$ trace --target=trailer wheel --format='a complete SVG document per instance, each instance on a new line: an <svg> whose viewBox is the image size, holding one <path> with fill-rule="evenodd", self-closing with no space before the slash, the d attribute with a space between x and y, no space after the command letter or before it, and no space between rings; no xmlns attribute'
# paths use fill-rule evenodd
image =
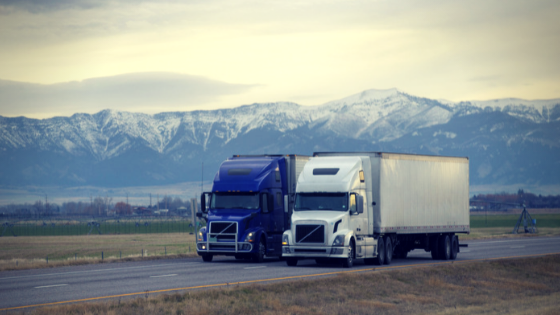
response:
<svg viewBox="0 0 560 315"><path fill-rule="evenodd" d="M213 258L213 255L211 254L206 254L202 255L202 258L204 262L211 262Z"/></svg>
<svg viewBox="0 0 560 315"><path fill-rule="evenodd" d="M453 235L451 239L451 254L450 258L451 260L455 260L457 258L458 250L459 252L458 241L458 237L455 235Z"/></svg>
<svg viewBox="0 0 560 315"><path fill-rule="evenodd" d="M437 260L441 259L440 258L439 253L439 241L440 237L438 236L434 237L431 237L430 240L430 246L432 259Z"/></svg>
<svg viewBox="0 0 560 315"><path fill-rule="evenodd" d="M376 265L382 265L384 264L385 252L385 246L382 237L379 237L377 246L378 248L378 254L376 259L375 257L375 261L374 261Z"/></svg>
<svg viewBox="0 0 560 315"><path fill-rule="evenodd" d="M439 258L443 260L449 260L451 256L451 241L449 235L443 235L439 238L438 242L439 252L440 257Z"/></svg>
<svg viewBox="0 0 560 315"><path fill-rule="evenodd" d="M392 242L390 236L386 236L385 239L385 255L384 264L388 265L391 263L393 254Z"/></svg>
<svg viewBox="0 0 560 315"><path fill-rule="evenodd" d="M354 246L354 242L352 241L351 241L348 248L348 257L343 260L343 267L346 268L351 268L353 267L354 257L354 249L353 251Z"/></svg>
<svg viewBox="0 0 560 315"><path fill-rule="evenodd" d="M299 261L295 258L286 258L286 262L288 266L296 266L298 262Z"/></svg>
<svg viewBox="0 0 560 315"><path fill-rule="evenodd" d="M263 240L261 239L259 243L258 253L252 255L254 256L252 257L254 262L261 263L264 261L265 251L266 253L266 247Z"/></svg>

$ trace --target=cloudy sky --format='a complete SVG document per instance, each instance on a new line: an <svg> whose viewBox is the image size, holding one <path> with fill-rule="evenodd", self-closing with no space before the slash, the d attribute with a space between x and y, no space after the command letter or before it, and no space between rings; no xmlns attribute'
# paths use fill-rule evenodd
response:
<svg viewBox="0 0 560 315"><path fill-rule="evenodd" d="M258 102L292 101L304 105L317 105L369 89L397 88L413 95L454 101L504 98L543 99L560 98L560 1L476 0L469 1L395 0L316 0L300 1L278 0L189 0L117 0L105 1L83 0L0 0L0 115L45 118L59 115L68 116L78 112L94 113L105 108L150 113L233 107Z"/></svg>

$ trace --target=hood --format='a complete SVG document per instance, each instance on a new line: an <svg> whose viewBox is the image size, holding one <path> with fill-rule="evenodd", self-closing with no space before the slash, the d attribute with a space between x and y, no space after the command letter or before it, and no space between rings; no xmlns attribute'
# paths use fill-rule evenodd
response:
<svg viewBox="0 0 560 315"><path fill-rule="evenodd" d="M212 211L208 212L208 221L235 221L239 222L252 217L256 216L260 210L247 210L241 214L239 210L231 209L221 209L218 211Z"/></svg>
<svg viewBox="0 0 560 315"><path fill-rule="evenodd" d="M348 215L347 211L341 212L343 211L294 211L292 215L292 222L302 221L303 220L317 220L326 221L328 224L333 223L344 218L344 217Z"/></svg>

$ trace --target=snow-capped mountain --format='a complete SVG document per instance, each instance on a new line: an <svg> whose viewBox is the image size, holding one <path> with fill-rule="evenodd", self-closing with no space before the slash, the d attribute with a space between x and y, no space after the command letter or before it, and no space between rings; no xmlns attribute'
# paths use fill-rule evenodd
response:
<svg viewBox="0 0 560 315"><path fill-rule="evenodd" d="M274 103L245 105L236 108L207 111L172 112L153 115L105 110L92 115L84 114L40 120L22 117L12 118L0 117L0 185L94 185L107 186L159 184L181 182L200 179L201 162L212 174L224 159L234 154L289 153L310 154L314 151L393 151L415 153L469 156L471 160L471 183L502 183L513 180L520 183L560 183L560 99L532 101L513 99L462 102L456 103L412 96L396 89L383 90L369 90L319 106L309 107L291 103Z"/></svg>

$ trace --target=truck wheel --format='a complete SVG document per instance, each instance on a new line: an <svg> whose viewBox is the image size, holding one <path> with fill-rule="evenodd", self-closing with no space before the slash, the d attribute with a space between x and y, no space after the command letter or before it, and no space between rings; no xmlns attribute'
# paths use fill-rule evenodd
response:
<svg viewBox="0 0 560 315"><path fill-rule="evenodd" d="M299 261L295 258L286 258L286 262L288 266L296 266L298 262Z"/></svg>
<svg viewBox="0 0 560 315"><path fill-rule="evenodd" d="M374 261L375 265L382 265L384 264L385 252L385 246L382 237L379 237L377 246L378 248L378 254Z"/></svg>
<svg viewBox="0 0 560 315"><path fill-rule="evenodd" d="M213 255L211 254L206 254L202 255L202 258L204 262L211 262L213 258Z"/></svg>
<svg viewBox="0 0 560 315"><path fill-rule="evenodd" d="M430 240L430 246L432 259L437 260L441 259L440 258L439 253L439 241L440 237L438 236L434 237L431 237Z"/></svg>
<svg viewBox="0 0 560 315"><path fill-rule="evenodd" d="M458 237L455 235L454 234L451 238L451 254L450 258L451 260L455 260L457 258L457 254L459 250L458 243Z"/></svg>
<svg viewBox="0 0 560 315"><path fill-rule="evenodd" d="M390 237L386 235L385 240L385 255L384 264L388 265L391 263L393 254L392 242Z"/></svg>
<svg viewBox="0 0 560 315"><path fill-rule="evenodd" d="M449 235L443 235L439 238L438 243L440 259L445 260L449 260L451 255L451 243Z"/></svg>
<svg viewBox="0 0 560 315"><path fill-rule="evenodd" d="M262 263L264 260L265 253L266 251L266 247L262 238L259 244L258 252L255 254L253 254L253 261L258 263Z"/></svg>
<svg viewBox="0 0 560 315"><path fill-rule="evenodd" d="M351 241L348 248L348 257L343 260L343 267L346 268L351 268L353 267L354 257L354 251L353 249L354 245L353 241Z"/></svg>

